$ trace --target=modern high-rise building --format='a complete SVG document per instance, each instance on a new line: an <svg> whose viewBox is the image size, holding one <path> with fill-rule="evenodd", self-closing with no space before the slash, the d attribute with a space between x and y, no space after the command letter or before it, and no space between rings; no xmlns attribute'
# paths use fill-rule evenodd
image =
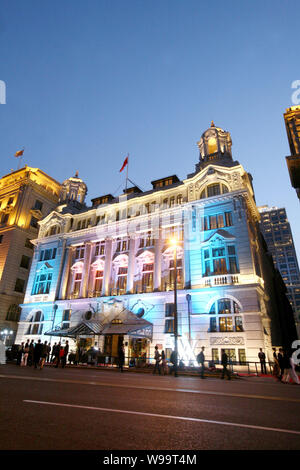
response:
<svg viewBox="0 0 300 470"><path fill-rule="evenodd" d="M291 155L286 157L286 159L292 186L295 188L299 199L300 199L300 105L296 106L293 106L287 109L284 117L286 128L290 149Z"/></svg>
<svg viewBox="0 0 300 470"><path fill-rule="evenodd" d="M19 306L23 301L34 248L30 241L37 237L40 220L47 215L57 206L60 188L60 184L52 178L39 169L26 166L0 178L0 332L13 331L13 334L8 336L3 332L1 338L6 340L6 344L11 344L14 339L21 310Z"/></svg>
<svg viewBox="0 0 300 470"><path fill-rule="evenodd" d="M287 218L286 210L282 208L263 206L257 208L261 215L260 227L268 247L269 251L272 255L275 267L278 269L287 288L287 295L293 309L299 338L300 336L300 274L291 228Z"/></svg>
<svg viewBox="0 0 300 470"><path fill-rule="evenodd" d="M272 358L272 345L287 345L295 336L288 331L282 334L279 325L286 322L289 314L273 299L274 285L266 273L272 274L272 265L265 266L265 253L259 229L260 216L255 203L252 179L240 163L232 158L230 133L213 124L203 133L198 144L200 155L194 171L182 181L175 175L153 180L152 189L144 192L136 186L126 189L119 198L108 194L93 199L91 208L84 205L86 190L84 182L77 177L63 183L58 207L40 222L39 234L34 241L35 249L17 334L16 342L39 338L51 342L69 339L72 349L96 347L106 356L117 357L119 343L124 341L126 357L153 357L156 343L165 350L168 358L174 346L174 292L175 266L177 272L178 354L186 363L193 361L203 345L208 359L219 360L224 349L234 362L257 361L260 347ZM177 240L176 257L174 245L169 242L171 238Z"/></svg>

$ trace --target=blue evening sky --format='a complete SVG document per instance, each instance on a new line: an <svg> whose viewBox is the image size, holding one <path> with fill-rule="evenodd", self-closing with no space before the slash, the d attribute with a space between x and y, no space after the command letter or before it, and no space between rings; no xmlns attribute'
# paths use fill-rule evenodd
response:
<svg viewBox="0 0 300 470"><path fill-rule="evenodd" d="M13 156L16 151L25 147L24 163L40 168L61 182L77 170L88 186L88 199L107 193L120 194L125 172L118 173L126 154L130 154L129 177L144 189L151 189L150 181L176 173L181 180L192 171L198 159L197 141L213 119L215 124L231 132L233 143L233 155L253 176L257 203L286 207L298 252L300 248L299 202L290 182L285 157L290 153L283 119L284 110L292 104L292 82L300 79L299 56L299 1L267 0L261 1L139 0L2 0L0 6L0 79L6 82L8 103L0 106L1 137L0 142L0 175L6 174L19 163Z"/></svg>

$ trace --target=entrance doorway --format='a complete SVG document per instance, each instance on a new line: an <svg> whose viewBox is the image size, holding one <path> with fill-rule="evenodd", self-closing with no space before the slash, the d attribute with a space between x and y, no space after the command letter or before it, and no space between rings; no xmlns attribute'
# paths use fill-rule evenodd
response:
<svg viewBox="0 0 300 470"><path fill-rule="evenodd" d="M110 357L118 357L118 352L120 347L124 341L124 336L122 335L105 335L104 346L104 354Z"/></svg>

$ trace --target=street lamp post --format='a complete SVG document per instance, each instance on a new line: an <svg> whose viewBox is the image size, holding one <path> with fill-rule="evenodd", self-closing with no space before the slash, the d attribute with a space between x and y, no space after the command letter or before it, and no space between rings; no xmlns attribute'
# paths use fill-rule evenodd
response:
<svg viewBox="0 0 300 470"><path fill-rule="evenodd" d="M178 326L177 305L177 240L173 239L171 242L174 247L174 337L175 355L174 374L176 378L178 375Z"/></svg>

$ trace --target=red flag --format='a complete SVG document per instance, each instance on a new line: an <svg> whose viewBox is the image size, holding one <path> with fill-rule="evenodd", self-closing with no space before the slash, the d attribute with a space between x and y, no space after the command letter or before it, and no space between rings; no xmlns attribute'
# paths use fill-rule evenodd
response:
<svg viewBox="0 0 300 470"><path fill-rule="evenodd" d="M128 163L128 156L127 156L124 161L121 169L120 170L121 173L125 167Z"/></svg>
<svg viewBox="0 0 300 470"><path fill-rule="evenodd" d="M14 156L17 157L22 156L24 152L24 148L23 150L17 151Z"/></svg>

